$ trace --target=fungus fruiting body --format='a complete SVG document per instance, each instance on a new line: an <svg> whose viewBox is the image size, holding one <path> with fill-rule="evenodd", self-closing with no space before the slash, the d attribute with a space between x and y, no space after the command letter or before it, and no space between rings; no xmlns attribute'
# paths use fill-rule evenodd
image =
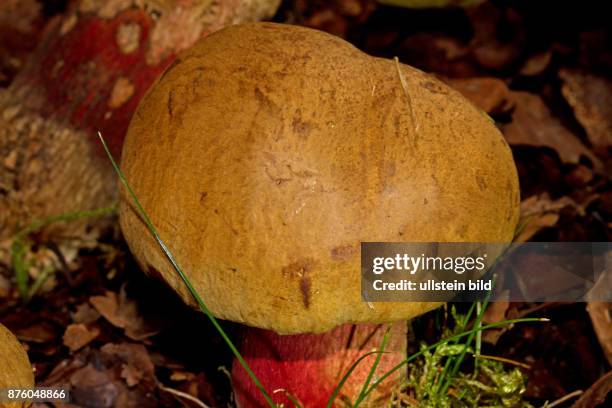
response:
<svg viewBox="0 0 612 408"><path fill-rule="evenodd" d="M7 391L10 389L30 389L34 387L34 377L32 367L29 361L28 356L17 338L4 326L0 323L0 390ZM16 399L12 403L7 400L0 401L0 408L13 408L24 407L30 404L26 401Z"/></svg>
<svg viewBox="0 0 612 408"><path fill-rule="evenodd" d="M271 332L251 330L244 341L247 360L253 362L265 387L285 390L316 405L331 393L329 386L339 373L327 374L315 361L334 354L346 337L345 329L333 327L349 324L375 324L412 318L438 305L424 302L366 303L360 293L360 241L470 242L506 242L512 239L518 217L519 194L517 176L510 149L493 123L461 95L429 75L398 62L368 56L339 38L309 29L267 22L229 27L206 38L179 56L142 100L132 120L123 149L122 166L127 178L161 234L214 315ZM131 249L145 271L156 271L191 304L192 300L125 196L121 206L121 225ZM234 376L239 406L259 406L264 401L241 382L249 380L235 368ZM283 380L279 366L290 361L300 361ZM328 376L307 390L305 379ZM322 333L319 342L298 333Z"/></svg>

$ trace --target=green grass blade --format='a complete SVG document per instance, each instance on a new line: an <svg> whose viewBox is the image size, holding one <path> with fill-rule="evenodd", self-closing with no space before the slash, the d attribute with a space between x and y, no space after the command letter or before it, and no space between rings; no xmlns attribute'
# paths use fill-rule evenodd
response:
<svg viewBox="0 0 612 408"><path fill-rule="evenodd" d="M98 135L105 151L122 184L128 192L130 197L137 209L139 215L145 223L149 231L174 269L180 277L197 303L200 309L209 319L253 382L263 395L269 406L274 407L276 406L272 399L267 391L233 343L214 316L210 311L198 293L189 280L168 248L159 235L148 215L142 206L136 195L127 181L124 174L114 159L101 133L98 131Z"/></svg>
<svg viewBox="0 0 612 408"><path fill-rule="evenodd" d="M339 382L336 386L326 406L327 408L331 408L340 391L350 376L356 368L363 360L371 355L375 354L379 354L386 353L383 351L375 350L366 353L358 358L351 366L343 376Z"/></svg>
<svg viewBox="0 0 612 408"><path fill-rule="evenodd" d="M390 329L387 329L379 348L380 353L377 355L375 360L362 387L362 388L354 405L354 408L357 408L365 398L365 392L369 386L379 364L387 344L389 340L390 333Z"/></svg>

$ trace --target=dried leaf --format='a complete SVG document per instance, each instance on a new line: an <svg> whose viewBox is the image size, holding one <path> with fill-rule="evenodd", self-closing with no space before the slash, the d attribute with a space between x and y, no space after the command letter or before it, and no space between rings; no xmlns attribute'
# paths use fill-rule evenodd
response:
<svg viewBox="0 0 612 408"><path fill-rule="evenodd" d="M70 378L72 402L78 405L83 405L102 408L115 406L116 399L119 394L119 390L106 370L102 371L97 369L90 363L84 367L75 372Z"/></svg>
<svg viewBox="0 0 612 408"><path fill-rule="evenodd" d="M597 336L605 355L610 365L612 365L612 304L607 302L594 301L587 304L587 309Z"/></svg>
<svg viewBox="0 0 612 408"><path fill-rule="evenodd" d="M570 206L577 208L580 213L585 211L568 197L563 197L557 200L551 200L548 194L544 194L529 197L521 203L521 221L518 223L525 226L523 228L514 240L516 242L525 242L532 238L539 231L544 228L555 226L559 218L559 212L565 207Z"/></svg>
<svg viewBox="0 0 612 408"><path fill-rule="evenodd" d="M605 401L607 396L612 390L612 371L610 371L593 384L579 399L571 408L593 408L601 404Z"/></svg>
<svg viewBox="0 0 612 408"><path fill-rule="evenodd" d="M32 324L27 327L14 329L14 332L18 338L22 341L30 342L35 343L45 343L50 342L56 339L58 334L54 326L50 323L46 321L41 321Z"/></svg>
<svg viewBox="0 0 612 408"><path fill-rule="evenodd" d="M89 324L99 319L100 315L97 310L93 308L87 303L83 303L78 305L75 312L71 314L71 316L74 322L77 323Z"/></svg>
<svg viewBox="0 0 612 408"><path fill-rule="evenodd" d="M561 124L560 120L553 116L544 102L539 96L526 92L511 92L511 100L515 103L516 107L513 113L513 121L504 127L504 134L509 144L514 145L543 146L549 147L555 150L563 162L577 163L582 155L587 157L596 165L600 165L599 161L581 142L578 138Z"/></svg>
<svg viewBox="0 0 612 408"><path fill-rule="evenodd" d="M574 70L562 69L559 74L564 83L562 87L562 92L564 96L573 109L576 117L586 131L590 141L595 146L607 147L612 146L612 81L602 77Z"/></svg>
<svg viewBox="0 0 612 408"><path fill-rule="evenodd" d="M510 92L505 82L497 78L491 77L481 77L479 78L451 79L447 79L446 82L461 93L465 97L482 110L488 113L498 113L507 111L513 106L509 100Z"/></svg>
<svg viewBox="0 0 612 408"><path fill-rule="evenodd" d="M89 301L103 317L116 327L124 329L126 336L134 340L141 341L159 332L159 328L153 327L147 322L143 318L139 313L137 304L134 300L128 299L124 289L123 288L118 296L116 292L107 291L105 296L92 296Z"/></svg>
<svg viewBox="0 0 612 408"><path fill-rule="evenodd" d="M127 343L115 344L108 343L100 349L106 355L115 357L122 361L121 376L126 382L129 387L133 387L145 378L154 379L154 366L145 347L140 344L131 344Z"/></svg>
<svg viewBox="0 0 612 408"><path fill-rule="evenodd" d="M78 350L88 344L96 338L100 333L99 327L93 326L92 328L88 328L85 324L70 324L67 328L64 334L63 339L63 344L69 348L71 352Z"/></svg>

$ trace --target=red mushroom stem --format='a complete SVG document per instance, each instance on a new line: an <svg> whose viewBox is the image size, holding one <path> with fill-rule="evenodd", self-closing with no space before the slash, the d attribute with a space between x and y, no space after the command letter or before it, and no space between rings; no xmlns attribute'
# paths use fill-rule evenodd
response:
<svg viewBox="0 0 612 408"><path fill-rule="evenodd" d="M389 338L374 377L373 381L405 359L406 355L406 334L407 323L404 321L391 324L378 325L372 324L344 325L322 334L279 335L271 331L253 328L245 328L240 349L242 355L277 404L289 407L294 406L289 396L296 398L303 407L325 407L334 390L342 378L358 358L373 350L379 350L385 334L389 329ZM259 408L268 406L260 391L250 379L238 361L235 359L232 370L232 382L237 404L240 408ZM338 395L334 407L342 400L354 402L367 378L376 357L375 353L364 359L352 373ZM374 398L390 397L391 391L401 377L401 369L377 388Z"/></svg>

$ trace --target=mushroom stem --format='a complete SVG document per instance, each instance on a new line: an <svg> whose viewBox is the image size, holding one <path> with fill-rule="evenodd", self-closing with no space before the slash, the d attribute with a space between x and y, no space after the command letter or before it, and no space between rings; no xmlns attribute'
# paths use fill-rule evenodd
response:
<svg viewBox="0 0 612 408"><path fill-rule="evenodd" d="M357 359L368 352L379 349L387 329L390 335L373 378L383 374L403 360L406 355L406 335L407 323L403 321L391 324L375 324L343 325L323 334L279 335L272 331L247 327L244 331L240 350L246 361L272 396L275 402L286 407L293 407L292 398L296 399L304 407L325 407L338 384ZM242 408L252 408L267 407L266 402L260 392L237 361L233 362L232 379L237 405ZM372 354L359 363L339 392L335 405L341 400L354 402L367 379L377 355ZM394 386L398 384L403 374L399 373L382 384L368 401L390 396Z"/></svg>

